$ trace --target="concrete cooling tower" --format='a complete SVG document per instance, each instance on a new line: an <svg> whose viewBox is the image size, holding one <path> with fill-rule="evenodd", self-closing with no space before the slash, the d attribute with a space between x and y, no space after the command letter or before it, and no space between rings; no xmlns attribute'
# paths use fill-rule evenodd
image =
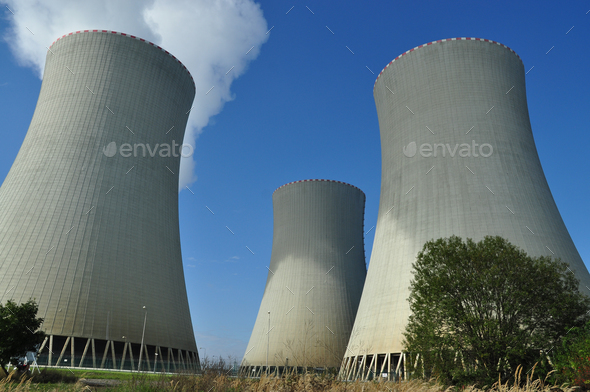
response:
<svg viewBox="0 0 590 392"><path fill-rule="evenodd" d="M267 282L258 315L241 367L242 374L253 376L266 372L280 374L286 371L300 371L306 368L337 368L341 364L357 310L366 274L363 233L365 195L359 188L341 182L325 180L306 180L287 184L277 189L273 194L274 221L273 244Z"/></svg>
<svg viewBox="0 0 590 392"><path fill-rule="evenodd" d="M189 153L181 147L187 119L195 93L195 85L187 69L173 56L158 46L133 36L106 30L84 30L64 36L49 47L39 99L28 131L17 157L0 190L0 299L3 303L10 299L20 303L34 298L40 306L38 316L45 319L42 328L48 336L41 348L38 362L42 365L173 371L196 368L199 362L189 310L181 257L178 215L178 176L180 155Z"/></svg>
<svg viewBox="0 0 590 392"><path fill-rule="evenodd" d="M518 55L506 46L493 41L474 38L457 38L435 41L412 49L393 60L380 74L375 83L374 94L379 120L382 149L382 179L379 211L373 248L365 285L347 352L340 373L343 378L366 378L379 373L395 374L403 371L403 334L410 312L408 299L412 265L426 241L454 235L479 241L486 235L502 236L532 256L555 256L568 263L581 283L580 289L589 294L590 276L570 237L553 199L542 169L533 138L526 101L524 65Z"/></svg>

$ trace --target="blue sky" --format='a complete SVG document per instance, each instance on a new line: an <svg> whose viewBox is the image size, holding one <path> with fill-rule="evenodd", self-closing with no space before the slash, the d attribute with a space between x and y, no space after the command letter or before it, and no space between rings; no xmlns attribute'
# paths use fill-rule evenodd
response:
<svg viewBox="0 0 590 392"><path fill-rule="evenodd" d="M272 0L259 2L268 31L258 51L231 85L231 100L202 127L195 143L194 170L197 180L179 194L182 250L190 306L198 347L206 348L206 356L231 356L240 361L246 348L263 293L272 246L272 192L284 183L313 177L345 181L362 189L366 195L365 232L376 224L380 187L380 146L378 122L372 92L374 81L383 67L402 52L436 39L470 36L497 40L513 49L522 57L527 73L527 96L533 132L544 171L560 212L584 261L590 262L589 224L590 220L588 158L590 143L590 76L587 71L590 60L590 1L574 1L562 4L555 2L446 2L344 1L336 2ZM0 42L0 110L1 116L0 181L6 176L24 138L36 104L41 82L36 69L21 65L7 43ZM5 37L11 23L9 11L1 10L0 30ZM367 234L365 254L369 263L374 231ZM33 5L18 12L44 12ZM199 96L209 88L197 86ZM123 25L119 30L134 34ZM85 28L104 28L95 24Z"/></svg>

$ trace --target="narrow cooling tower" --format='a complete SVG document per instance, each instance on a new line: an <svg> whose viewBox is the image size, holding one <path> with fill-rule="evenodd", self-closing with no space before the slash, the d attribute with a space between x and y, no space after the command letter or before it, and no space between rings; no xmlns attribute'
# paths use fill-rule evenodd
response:
<svg viewBox="0 0 590 392"><path fill-rule="evenodd" d="M373 248L366 282L341 374L342 378L365 378L381 373L395 374L403 370L402 335L410 313L408 298L412 264L427 241L453 235L480 241L487 235L502 236L532 256L555 256L568 263L580 281L582 292L590 293L590 276L571 239L554 202L540 163L530 125L525 90L525 74L522 60L512 50L497 42L473 38L458 38L432 42L413 49L394 59L381 73L375 82L374 93L380 126L382 150L382 180L379 212Z"/></svg>
<svg viewBox="0 0 590 392"><path fill-rule="evenodd" d="M284 185L273 192L274 222L273 245L267 281L259 312L241 367L242 373L246 375L259 375L263 372L280 373L308 368L337 368L341 364L357 310L366 274L364 254L363 227L365 196L360 189L344 183L325 180L305 180Z"/></svg>
<svg viewBox="0 0 590 392"><path fill-rule="evenodd" d="M38 362L43 365L174 371L198 366L198 356L189 311L181 257L178 215L178 174L181 146L189 110L195 94L194 81L184 66L164 49L136 37L106 30L85 30L64 36L49 47L39 99L28 131L17 157L0 190L0 299L3 303L10 299L20 303L34 298L39 304L39 316L45 319L42 328L48 336L41 348Z"/></svg>

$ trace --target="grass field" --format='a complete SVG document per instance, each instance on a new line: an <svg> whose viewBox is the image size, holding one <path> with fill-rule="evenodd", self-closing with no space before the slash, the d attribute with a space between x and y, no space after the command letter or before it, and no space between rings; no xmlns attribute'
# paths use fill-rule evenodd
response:
<svg viewBox="0 0 590 392"><path fill-rule="evenodd" d="M52 368L51 371L68 376L74 376L78 378L93 379L129 380L131 380L141 375L142 378L151 379L158 379L162 377L162 374L156 373L145 373L118 371L98 370L76 369ZM35 374L39 374L36 371Z"/></svg>
<svg viewBox="0 0 590 392"><path fill-rule="evenodd" d="M142 392L161 391L237 392L343 392L479 392L483 391L490 392L575 392L575 388L545 384L542 380L534 379L518 380L511 384L495 384L481 389L469 386L461 388L443 386L434 380L414 380L399 382L372 381L368 382L341 382L330 376L311 374L296 375L280 378L263 376L259 379L233 378L216 371L205 371L203 375L174 375L142 373L74 370L62 369L44 369L41 374L28 379L14 380L14 376L0 380L0 392L9 391L21 392L38 391L48 392L59 391L109 391L118 392L137 391ZM115 385L98 387L84 384L83 379L110 379Z"/></svg>

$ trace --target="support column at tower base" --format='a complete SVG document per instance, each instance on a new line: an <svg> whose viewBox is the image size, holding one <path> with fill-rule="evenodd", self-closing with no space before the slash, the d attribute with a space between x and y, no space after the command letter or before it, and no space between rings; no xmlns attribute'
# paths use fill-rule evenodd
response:
<svg viewBox="0 0 590 392"><path fill-rule="evenodd" d="M89 368L136 371L138 370L152 372L194 373L200 370L200 360L197 352L167 347L163 347L144 344L141 367L139 363L140 344L130 342L67 336L49 335L44 340L37 354L37 364L41 366L79 368Z"/></svg>

